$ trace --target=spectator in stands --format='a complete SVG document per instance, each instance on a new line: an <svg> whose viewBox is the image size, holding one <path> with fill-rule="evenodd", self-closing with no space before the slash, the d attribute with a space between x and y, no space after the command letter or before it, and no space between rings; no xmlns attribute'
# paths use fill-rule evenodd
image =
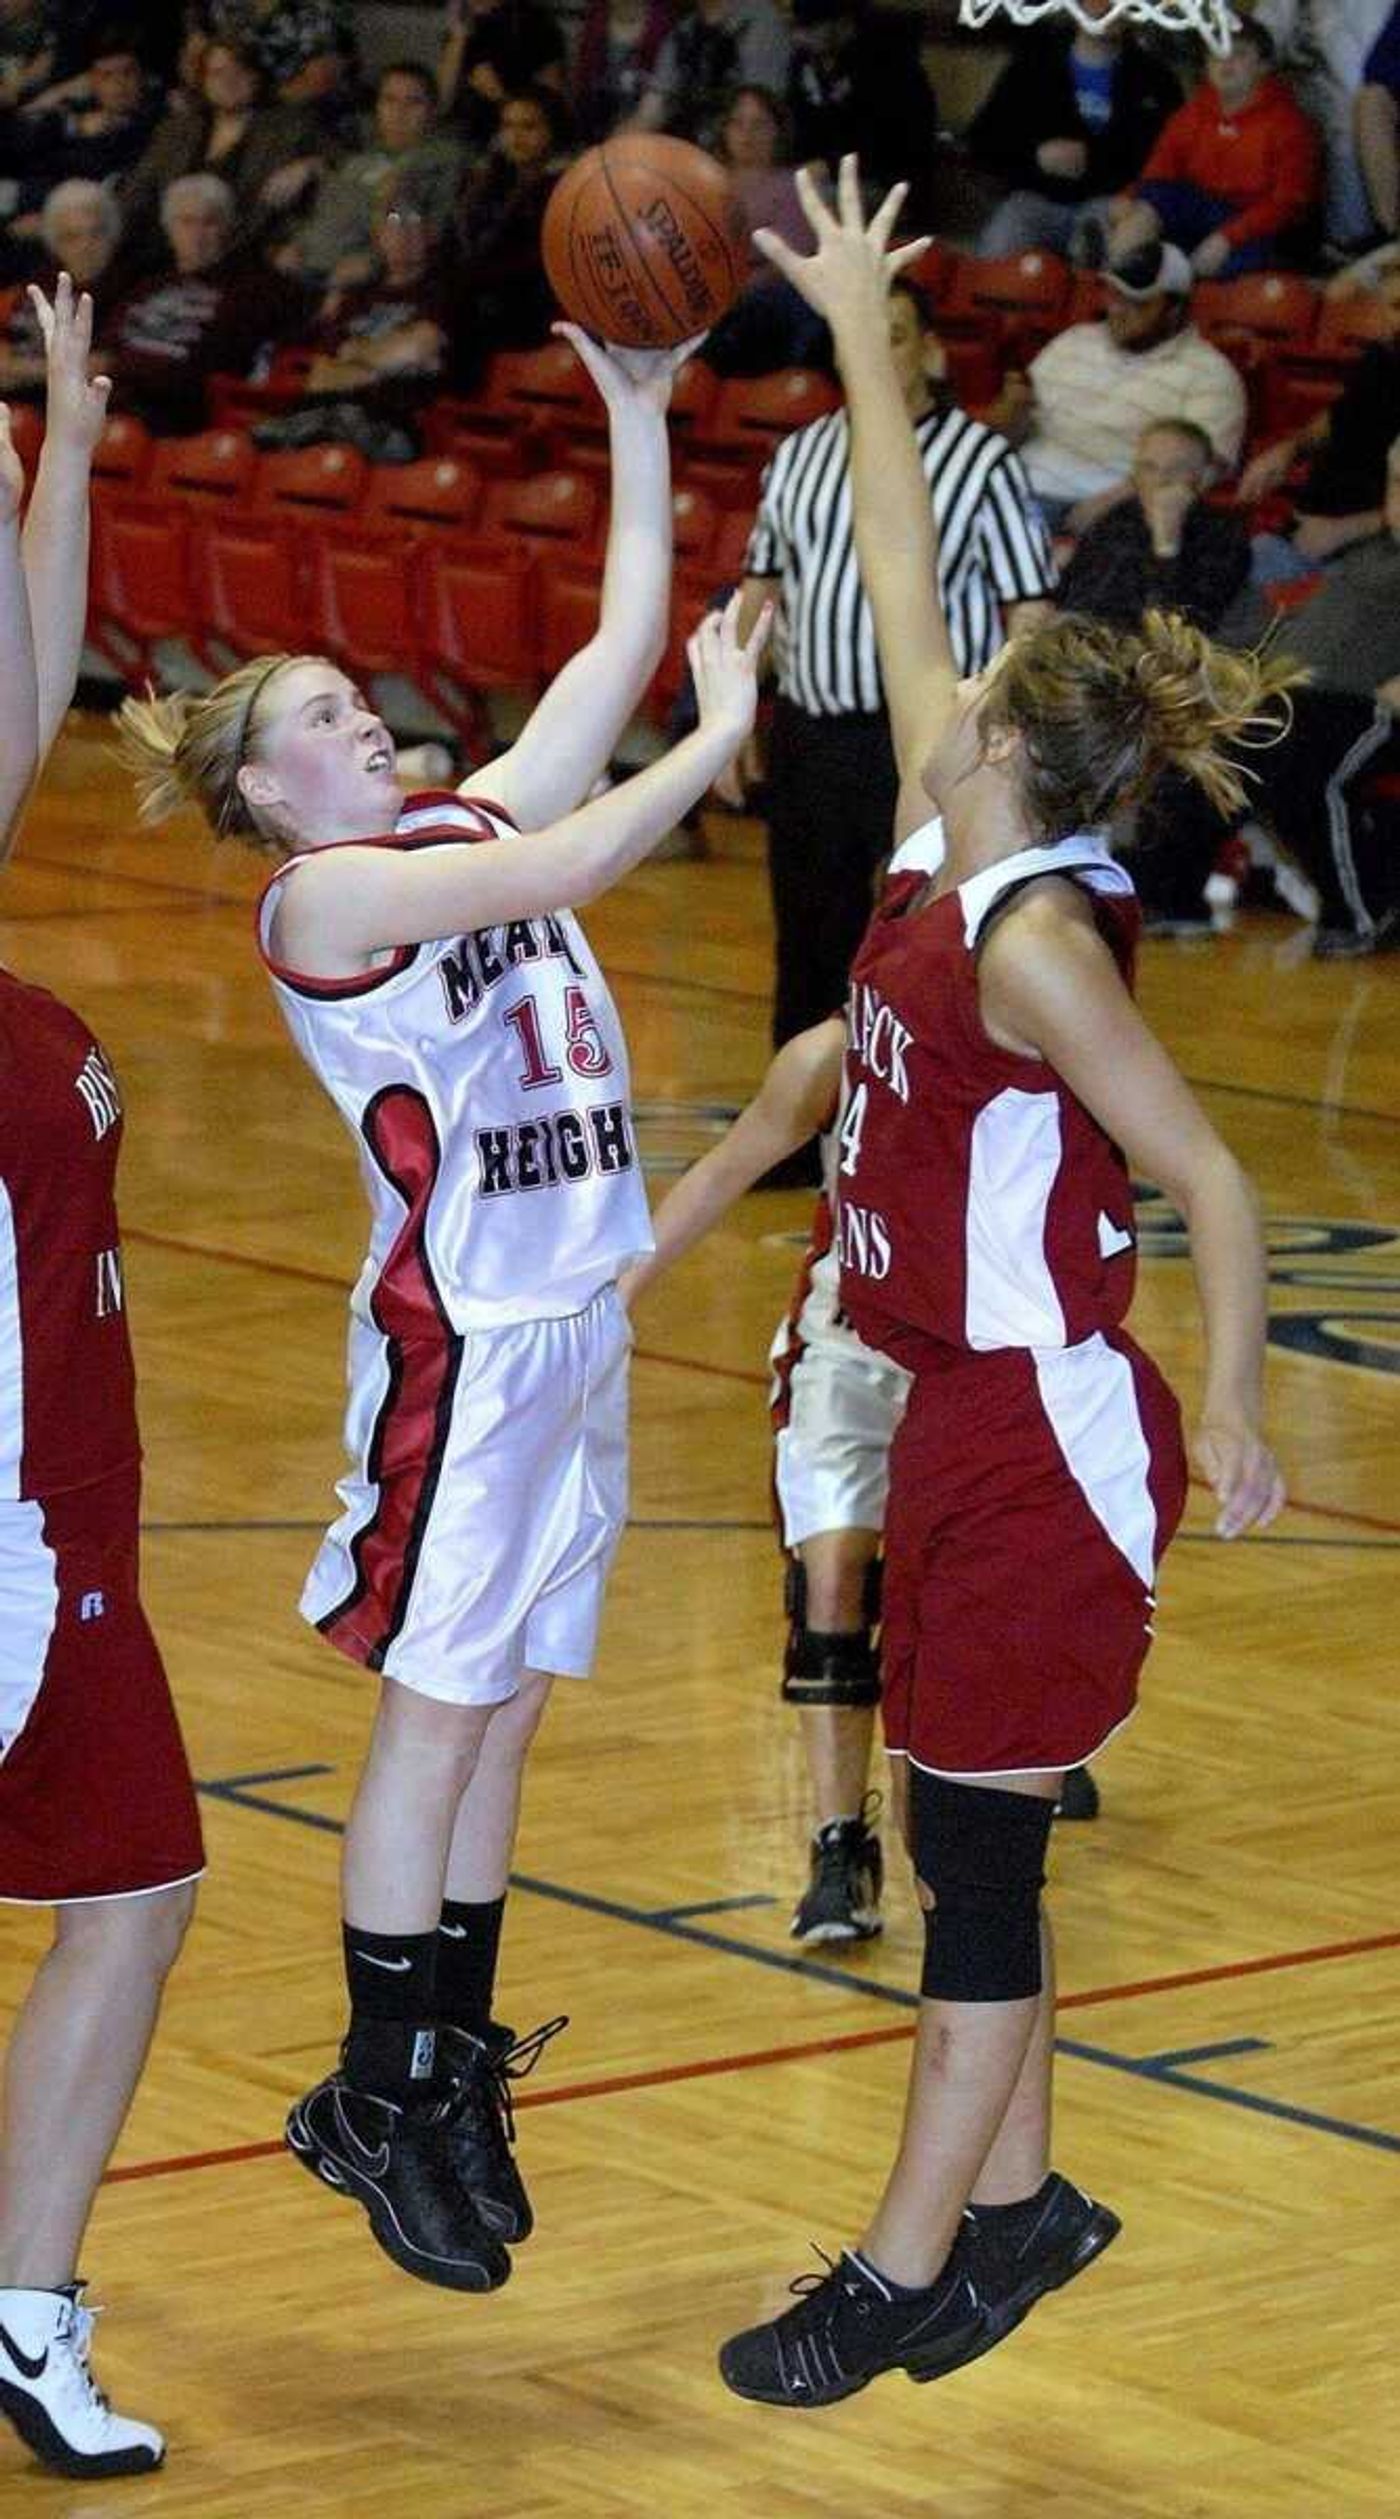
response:
<svg viewBox="0 0 1400 2519"><path fill-rule="evenodd" d="M494 349L532 347L546 339L557 311L543 267L541 237L545 207L561 166L568 117L562 100L550 87L536 86L504 98L494 143L484 163L470 174L460 197L455 222L454 282L457 313L452 332L456 383L468 387Z"/></svg>
<svg viewBox="0 0 1400 2519"><path fill-rule="evenodd" d="M355 55L351 0L209 0L203 14L208 33L250 54L279 103L312 107L325 124L332 117L338 102L348 91Z"/></svg>
<svg viewBox="0 0 1400 2519"><path fill-rule="evenodd" d="M1164 236L1187 253L1198 278L1226 277L1305 258L1314 244L1321 187L1320 136L1273 67L1274 45L1266 27L1256 18L1240 18L1227 53L1211 54L1206 77L1165 125L1138 179L1113 207L1109 232L1116 252Z"/></svg>
<svg viewBox="0 0 1400 2519"><path fill-rule="evenodd" d="M235 201L229 186L212 173L190 173L170 184L161 203L161 221L170 249L166 267L138 284L118 305L106 323L98 354L100 366L114 377L114 407L136 413L157 434L188 434L204 425L206 384L214 372L247 375L261 346L291 331L300 307L290 285L235 252Z"/></svg>
<svg viewBox="0 0 1400 2519"><path fill-rule="evenodd" d="M158 126L144 154L118 189L126 230L137 249L148 239L154 255L159 251L158 213L172 182L197 171L217 175L232 196L235 240L241 249L264 240L271 228L319 172L322 134L314 112L307 106L271 101L256 55L220 37L206 45L199 70L200 88L196 102L171 109Z"/></svg>
<svg viewBox="0 0 1400 2519"><path fill-rule="evenodd" d="M842 154L857 153L863 181L879 193L898 179L911 182L906 217L916 225L935 225L930 197L939 129L938 103L922 60L922 12L868 7L863 0L793 0L794 45L787 92L795 163L824 162L834 170Z"/></svg>
<svg viewBox="0 0 1400 2519"><path fill-rule="evenodd" d="M1058 603L1125 630L1136 629L1149 607L1178 611L1212 635L1249 578L1249 533L1238 513L1212 508L1204 497L1215 464L1212 443L1194 421L1175 418L1150 423L1138 439L1129 495L1100 517L1079 540L1062 575ZM1211 927L1202 892L1224 830L1193 782L1169 770L1137 806L1133 841L1134 873L1149 933L1207 933Z"/></svg>
<svg viewBox="0 0 1400 2519"><path fill-rule="evenodd" d="M1342 553L1304 604L1272 624L1263 596L1253 588L1233 606L1220 631L1225 644L1253 645L1270 630L1312 677L1291 695L1292 723L1284 741L1246 756L1251 775L1250 815L1268 822L1315 886L1320 903L1313 951L1321 958L1352 957L1400 948L1400 807L1383 789L1400 778L1400 445L1391 448L1381 529ZM1200 924L1200 893L1226 829L1202 802L1185 793L1146 882L1173 884L1182 904L1193 894Z"/></svg>
<svg viewBox="0 0 1400 2519"><path fill-rule="evenodd" d="M20 218L35 211L58 182L81 177L101 181L122 174L141 157L162 109L160 85L148 78L133 38L123 30L98 38L84 71L65 83L42 91L11 121L4 152L7 172L18 180L17 210Z"/></svg>
<svg viewBox="0 0 1400 2519"><path fill-rule="evenodd" d="M781 95L787 83L792 44L788 23L771 0L692 0L659 50L654 72L640 100L633 124L640 129L663 130L711 149L717 144L729 98L739 85L759 85Z"/></svg>
<svg viewBox="0 0 1400 2519"><path fill-rule="evenodd" d="M811 230L798 196L783 106L771 89L750 85L735 90L723 122L716 154L728 173L751 235L758 228L773 230L802 252L808 248ZM736 303L712 330L703 348L706 360L722 375L759 375L784 366L826 363L831 349L826 326L768 260L753 247L750 278Z"/></svg>
<svg viewBox="0 0 1400 2519"><path fill-rule="evenodd" d="M1114 257L1106 273L1106 318L1068 327L1037 353L1026 376L1011 376L989 418L1021 447L1029 478L1052 527L1081 532L1111 504L1132 494L1131 469L1143 428L1153 420L1186 419L1195 423L1210 442L1218 468L1230 472L1237 462L1245 431L1246 399L1242 380L1230 362L1198 333L1190 319L1191 268L1178 248L1158 242Z"/></svg>
<svg viewBox="0 0 1400 2519"><path fill-rule="evenodd" d="M1176 79L1118 20L1107 25L1055 24L1028 31L1017 43L967 134L967 146L976 164L1010 190L980 234L978 252L992 256L1045 247L1065 254L1074 251L1087 217L1101 229L1111 201L1139 174L1163 125L1181 100ZM1111 0L1089 0L1096 16L1102 16Z"/></svg>
<svg viewBox="0 0 1400 2519"><path fill-rule="evenodd" d="M463 146L459 134L439 126L436 82L422 65L404 60L382 68L376 84L372 128L363 147L320 177L311 210L285 241L271 249L276 268L314 287L351 288L372 278L375 268L373 230L388 189L406 176L436 236L445 230L462 180Z"/></svg>
<svg viewBox="0 0 1400 2519"><path fill-rule="evenodd" d="M1325 236L1331 245L1354 252L1372 230L1373 222L1360 167L1355 126L1358 90L1362 83L1365 62L1389 12L1390 0L1259 0L1255 13L1267 24L1295 97L1321 132L1326 162Z"/></svg>
<svg viewBox="0 0 1400 2519"><path fill-rule="evenodd" d="M566 48L559 20L543 0L448 0L444 41L437 72L439 95L444 113L458 122L475 148L490 148L497 134L501 110L507 98L543 86L562 96L566 81Z"/></svg>
<svg viewBox="0 0 1400 2519"><path fill-rule="evenodd" d="M72 178L57 186L45 201L39 221L43 255L29 274L51 299L59 271L67 270L78 289L93 295L97 330L120 282L116 260L121 234L121 218L110 190L92 179ZM42 335L26 289L16 293L0 334L0 393L12 400L41 397L47 366Z"/></svg>
<svg viewBox="0 0 1400 2519"><path fill-rule="evenodd" d="M378 273L362 285L337 295L315 332L317 356L305 379L306 397L351 406L364 417L405 431L440 384L445 366L450 324L449 294L439 249L441 232L433 192L419 192L415 177L395 178L372 232ZM393 450L402 456L418 450L412 439ZM361 439L366 452L375 451L372 438ZM354 437L356 431L345 427L336 433Z"/></svg>
<svg viewBox="0 0 1400 2519"><path fill-rule="evenodd" d="M1377 228L1387 237L1400 233L1400 7L1393 7L1365 62L1362 82L1355 99L1355 124L1357 147L1369 202Z"/></svg>
<svg viewBox="0 0 1400 2519"><path fill-rule="evenodd" d="M59 33L51 0L0 0L0 108L18 105L41 90L60 72Z"/></svg>
<svg viewBox="0 0 1400 2519"><path fill-rule="evenodd" d="M669 0L589 0L581 20L570 86L571 107L576 135L581 145L592 145L635 116L675 17Z"/></svg>
<svg viewBox="0 0 1400 2519"><path fill-rule="evenodd" d="M1340 399L1306 426L1263 450L1247 467L1240 482L1241 503L1254 504L1281 489L1299 458L1310 456L1308 475L1296 494L1294 527L1287 538L1269 535L1256 542L1255 578L1262 583L1311 573L1350 545L1372 538L1382 526L1390 450L1400 430L1400 246L1387 253L1375 272L1375 286L1392 322L1391 337L1368 344L1349 374Z"/></svg>

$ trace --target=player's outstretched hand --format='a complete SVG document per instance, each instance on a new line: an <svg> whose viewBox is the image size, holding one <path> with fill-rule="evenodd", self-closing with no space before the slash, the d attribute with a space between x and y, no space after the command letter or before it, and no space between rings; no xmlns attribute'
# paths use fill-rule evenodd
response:
<svg viewBox="0 0 1400 2519"><path fill-rule="evenodd" d="M23 503L25 479L22 463L11 437L11 416L8 404L0 403L0 526L8 526L18 518Z"/></svg>
<svg viewBox="0 0 1400 2519"><path fill-rule="evenodd" d="M743 593L739 589L721 612L707 612L688 643L687 654L695 688L700 729L707 733L728 732L732 749L737 750L751 732L757 708L759 669L772 622L773 606L765 604L746 642L740 640L738 628Z"/></svg>
<svg viewBox="0 0 1400 2519"><path fill-rule="evenodd" d="M668 406L675 379L684 363L696 352L704 335L697 335L678 345L663 349L634 348L597 342L582 327L562 320L552 326L555 335L568 341L592 377L609 409L633 406L664 413Z"/></svg>
<svg viewBox="0 0 1400 2519"><path fill-rule="evenodd" d="M1263 1529L1274 1520L1285 1502L1284 1482L1276 1460L1260 1435L1247 1422L1218 1419L1205 1419L1196 1432L1192 1449L1196 1464L1214 1492L1220 1509L1214 1526L1217 1537L1231 1540L1251 1529Z"/></svg>
<svg viewBox="0 0 1400 2519"><path fill-rule="evenodd" d="M814 169L805 166L796 177L799 195L815 240L815 252L802 256L770 229L756 229L753 241L775 267L828 322L838 338L844 324L877 321L883 331L885 301L892 278L927 250L933 241L928 235L895 247L889 242L909 189L906 183L896 184L867 222L860 192L858 159L849 154L840 161L834 212L824 197Z"/></svg>
<svg viewBox="0 0 1400 2519"><path fill-rule="evenodd" d="M89 294L75 292L69 273L60 271L51 301L38 286L30 284L28 294L43 335L47 367L45 440L91 455L105 423L111 380L103 375L89 375L94 307Z"/></svg>

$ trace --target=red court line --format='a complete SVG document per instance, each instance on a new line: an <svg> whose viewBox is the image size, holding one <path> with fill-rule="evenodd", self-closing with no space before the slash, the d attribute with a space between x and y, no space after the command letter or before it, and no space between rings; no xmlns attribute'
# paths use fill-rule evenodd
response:
<svg viewBox="0 0 1400 2519"><path fill-rule="evenodd" d="M915 2023L906 2020L897 2024L590 2080L515 2096L516 2108L554 2105L735 2073L912 2040ZM1122 1985L1084 1990L1059 1997L1056 2013L1135 1999L1152 1994L1370 1953L1400 1946L1400 1931L1292 1952L1278 1953ZM275 2155L284 2148L278 2138L223 2149L133 2164L107 2173L105 2185L242 2163Z"/></svg>

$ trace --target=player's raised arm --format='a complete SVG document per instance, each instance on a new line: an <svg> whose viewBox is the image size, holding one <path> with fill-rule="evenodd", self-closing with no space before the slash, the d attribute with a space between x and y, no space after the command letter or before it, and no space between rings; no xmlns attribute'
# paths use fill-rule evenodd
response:
<svg viewBox="0 0 1400 2519"><path fill-rule="evenodd" d="M653 1217L655 1252L620 1281L624 1300L632 1303L659 1275L690 1249L769 1168L793 1153L828 1123L838 1099L845 1034L841 1018L834 1018L791 1039L775 1056L757 1093L716 1146L690 1168L665 1196Z"/></svg>
<svg viewBox="0 0 1400 2519"><path fill-rule="evenodd" d="M940 710L952 705L957 675L939 596L936 535L926 479L891 357L888 336L888 288L894 276L928 247L927 237L893 248L889 242L908 188L896 185L868 224L861 205L857 161L847 156L840 165L837 214L825 202L811 169L801 170L796 181L815 239L814 253L802 257L771 231L759 230L754 241L828 323L849 411L855 540L862 579L871 603L896 755L902 779L914 773L937 733Z"/></svg>
<svg viewBox="0 0 1400 2519"><path fill-rule="evenodd" d="M76 292L67 273L60 273L51 301L34 285L28 290L44 339L47 369L45 435L23 535L23 561L29 593L38 681L41 760L51 747L73 696L82 649L87 595L91 459L106 418L110 379L89 376L93 310L90 296Z"/></svg>
<svg viewBox="0 0 1400 2519"><path fill-rule="evenodd" d="M38 700L29 604L21 560L19 516L24 487L23 469L11 441L9 407L0 403L0 861L9 854L20 813L38 766Z"/></svg>
<svg viewBox="0 0 1400 2519"><path fill-rule="evenodd" d="M535 831L581 804L606 769L660 662L668 633L672 558L671 484L667 416L673 379L695 343L663 351L600 346L574 324L557 325L592 375L608 411L611 463L610 521L597 630L550 684L511 748L464 783L462 794L475 793L505 807L524 830Z"/></svg>

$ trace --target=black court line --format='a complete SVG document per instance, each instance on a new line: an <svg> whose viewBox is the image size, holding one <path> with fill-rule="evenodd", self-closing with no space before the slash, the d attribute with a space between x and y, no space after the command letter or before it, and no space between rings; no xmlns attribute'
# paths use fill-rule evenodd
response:
<svg viewBox="0 0 1400 2519"><path fill-rule="evenodd" d="M909 2011L918 2010L919 1994L843 1970L754 1945L687 1921L692 1915L734 1907L777 1904L764 1897L709 1902L703 1907L648 1910L532 1876L512 1872L511 1888L796 1976L831 1985ZM1400 2154L1400 2137L1315 2111L1298 2108L1180 2069L1187 2064L1266 2050L1266 2041L1245 2038L1134 2059L1075 2039L1056 2036L1056 2053L1301 2127ZM323 1814L267 1799L253 1787L335 1772L327 1766L307 1765L200 1783L197 1789L207 1796L334 1835L343 1835L343 1823Z"/></svg>
<svg viewBox="0 0 1400 2519"><path fill-rule="evenodd" d="M1056 2037L1056 2051L1132 2077L1182 2091L1315 2132L1319 2132L1379 2150L1400 2154L1400 2136L1324 2113L1298 2107L1179 2068L1173 2057L1130 2058L1071 2038ZM1203 2061L1216 2056L1265 2051L1268 2042L1250 2039L1226 2042L1214 2047L1180 2051L1184 2060Z"/></svg>

